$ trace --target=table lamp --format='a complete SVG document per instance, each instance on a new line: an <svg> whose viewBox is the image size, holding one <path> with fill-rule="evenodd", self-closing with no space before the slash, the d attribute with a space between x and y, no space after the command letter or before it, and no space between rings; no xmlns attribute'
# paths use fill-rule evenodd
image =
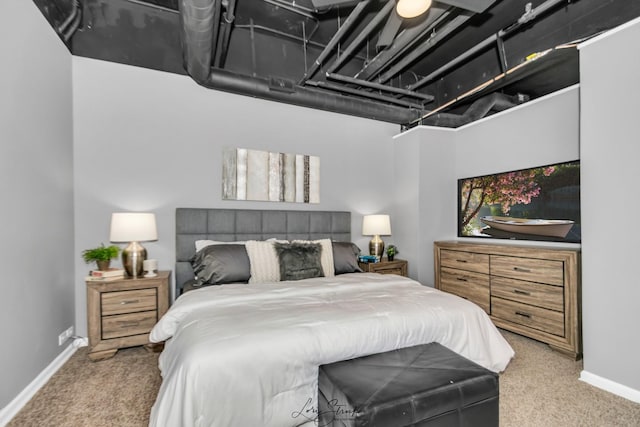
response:
<svg viewBox="0 0 640 427"><path fill-rule="evenodd" d="M381 258L384 251L384 243L380 236L381 235L391 235L390 220L389 215L365 215L363 219L363 226L362 235L370 235L374 236L369 244L369 249L370 255L375 255Z"/></svg>
<svg viewBox="0 0 640 427"><path fill-rule="evenodd" d="M147 253L146 249L138 242L157 240L157 232L155 214L151 213L127 212L121 213L113 213L111 220L110 238L111 242L129 242L128 246L122 250L122 260L123 266L128 275L135 278L142 277L143 269L143 261L146 259Z"/></svg>

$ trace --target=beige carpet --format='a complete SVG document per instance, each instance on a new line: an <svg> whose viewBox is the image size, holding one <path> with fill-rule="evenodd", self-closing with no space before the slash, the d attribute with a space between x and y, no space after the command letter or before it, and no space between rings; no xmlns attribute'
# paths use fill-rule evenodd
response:
<svg viewBox="0 0 640 427"><path fill-rule="evenodd" d="M8 425L12 427L35 426L101 427L106 426L147 426L148 415L161 381L157 367L157 354L149 353L141 347L119 351L114 358L95 363L89 361L84 348L79 349ZM568 359L549 349L546 345L508 332L503 333L516 352L516 356L500 378L500 427L566 427L575 426L585 427L640 426L640 405L600 390L578 380L583 364Z"/></svg>

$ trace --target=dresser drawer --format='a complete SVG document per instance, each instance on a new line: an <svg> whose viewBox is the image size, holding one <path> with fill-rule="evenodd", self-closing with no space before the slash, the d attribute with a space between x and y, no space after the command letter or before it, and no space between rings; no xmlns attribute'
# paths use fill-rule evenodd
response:
<svg viewBox="0 0 640 427"><path fill-rule="evenodd" d="M564 282L564 262L541 259L513 257L509 256L491 255L490 264L491 262L491 275L543 283L559 286L563 286Z"/></svg>
<svg viewBox="0 0 640 427"><path fill-rule="evenodd" d="M155 287L149 289L131 290L115 292L107 292L101 293L102 315L105 316L128 313L155 310L157 303L157 295Z"/></svg>
<svg viewBox="0 0 640 427"><path fill-rule="evenodd" d="M564 317L563 313L529 305L503 299L496 297L491 297L491 316L499 318L517 324L523 325L535 329L558 336L563 337L565 333L564 328Z"/></svg>
<svg viewBox="0 0 640 427"><path fill-rule="evenodd" d="M490 299L489 276L483 274L447 268L443 267L441 270L440 283L440 290L460 296L473 302L479 306L488 313L490 313Z"/></svg>
<svg viewBox="0 0 640 427"><path fill-rule="evenodd" d="M510 300L536 306L542 307L550 310L563 311L564 305L563 289L562 287L524 281L493 276L491 279L491 296Z"/></svg>
<svg viewBox="0 0 640 427"><path fill-rule="evenodd" d="M489 274L489 255L471 252L456 251L444 249L440 251L440 260L441 266L446 267L476 272L485 274Z"/></svg>
<svg viewBox="0 0 640 427"><path fill-rule="evenodd" d="M102 339L109 339L149 333L157 321L157 315L156 311L150 311L146 312L142 312L102 317Z"/></svg>

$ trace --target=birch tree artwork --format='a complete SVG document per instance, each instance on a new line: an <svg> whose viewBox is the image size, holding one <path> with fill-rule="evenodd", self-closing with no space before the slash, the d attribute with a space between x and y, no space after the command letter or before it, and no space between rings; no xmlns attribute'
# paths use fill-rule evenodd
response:
<svg viewBox="0 0 640 427"><path fill-rule="evenodd" d="M223 148L223 163L222 196L223 200L241 200L309 203L319 203L319 185L320 163L319 157L307 155L271 152L239 148Z"/></svg>

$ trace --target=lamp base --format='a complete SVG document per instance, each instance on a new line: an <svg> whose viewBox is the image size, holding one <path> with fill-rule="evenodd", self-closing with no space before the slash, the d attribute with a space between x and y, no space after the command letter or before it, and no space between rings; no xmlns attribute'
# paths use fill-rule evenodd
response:
<svg viewBox="0 0 640 427"><path fill-rule="evenodd" d="M375 235L372 239L369 244L369 249L370 255L374 255L380 257L381 259L383 252L384 254L384 248L385 246L383 241L380 237L379 235Z"/></svg>
<svg viewBox="0 0 640 427"><path fill-rule="evenodd" d="M122 264L127 274L131 277L135 278L142 277L143 273L143 262L147 256L147 252L145 248L137 242L133 241L122 251Z"/></svg>

